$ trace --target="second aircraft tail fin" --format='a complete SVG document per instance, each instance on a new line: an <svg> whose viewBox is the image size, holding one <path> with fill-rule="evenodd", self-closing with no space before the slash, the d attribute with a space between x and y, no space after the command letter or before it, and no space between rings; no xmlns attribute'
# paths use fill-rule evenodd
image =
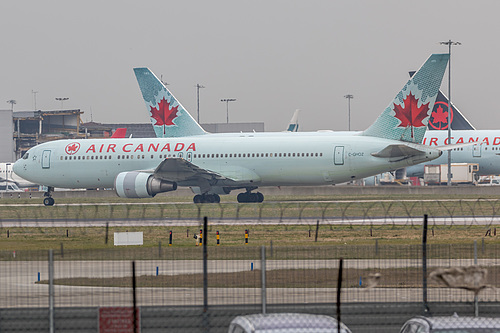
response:
<svg viewBox="0 0 500 333"><path fill-rule="evenodd" d="M207 134L203 129L170 92L160 80L147 68L133 68L148 111L149 112L151 121L157 137L178 137Z"/></svg>

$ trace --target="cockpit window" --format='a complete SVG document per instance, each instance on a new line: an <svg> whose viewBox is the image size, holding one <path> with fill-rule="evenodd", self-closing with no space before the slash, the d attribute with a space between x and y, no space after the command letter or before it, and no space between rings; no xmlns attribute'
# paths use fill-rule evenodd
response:
<svg viewBox="0 0 500 333"><path fill-rule="evenodd" d="M29 153L25 153L22 158L26 160L27 158L28 160L29 154Z"/></svg>

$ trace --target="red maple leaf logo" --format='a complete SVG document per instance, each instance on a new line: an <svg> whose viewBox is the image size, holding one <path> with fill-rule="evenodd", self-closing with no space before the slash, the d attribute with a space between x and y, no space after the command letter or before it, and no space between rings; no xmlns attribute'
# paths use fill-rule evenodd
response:
<svg viewBox="0 0 500 333"><path fill-rule="evenodd" d="M423 127L425 126L422 121L427 117L427 113L429 109L429 103L421 105L419 109L418 104L418 99L416 99L414 95L410 93L404 101L404 109L402 106L394 104L395 117L402 122L397 127L406 127L410 126L415 127Z"/></svg>
<svg viewBox="0 0 500 333"><path fill-rule="evenodd" d="M439 105L436 110L436 111L432 113L433 121L435 122L448 123L448 111L444 112L442 107Z"/></svg>
<svg viewBox="0 0 500 333"><path fill-rule="evenodd" d="M448 103L440 101L435 103L433 111L429 120L429 126L437 130L444 130L448 128L448 111L443 111L448 109ZM454 114L452 108L450 113L451 123L453 123L453 118Z"/></svg>
<svg viewBox="0 0 500 333"><path fill-rule="evenodd" d="M156 120L155 126L164 126L174 125L173 121L177 116L178 106L171 108L167 100L163 98L158 105L158 109L151 107L151 117Z"/></svg>
<svg viewBox="0 0 500 333"><path fill-rule="evenodd" d="M76 153L79 149L80 148L80 144L77 142L69 144L65 147L66 154L72 155Z"/></svg>

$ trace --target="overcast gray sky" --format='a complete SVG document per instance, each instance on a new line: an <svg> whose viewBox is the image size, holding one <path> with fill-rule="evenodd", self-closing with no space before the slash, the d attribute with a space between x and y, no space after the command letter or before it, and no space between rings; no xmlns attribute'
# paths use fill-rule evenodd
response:
<svg viewBox="0 0 500 333"><path fill-rule="evenodd" d="M148 67L170 85L168 87L196 119L196 83L206 86L200 92L200 122L205 123L226 122L226 107L221 98L237 98L229 106L230 122L265 122L267 132L284 130L295 109L301 109L300 122L302 130L332 129L347 130L347 100L342 96L353 93L351 129L365 129L374 121L408 79L408 71L417 69L431 53L445 53L449 50L438 42L450 39L463 43L452 51L452 100L478 129L500 129L500 110L496 102L499 71L500 1L418 0L281 1L265 0L239 1L232 0L190 1L93 1L39 1L5 0L0 2L0 32L2 47L0 66L0 109L10 109L7 100L16 99L15 111L34 110L32 91L36 91L37 109L48 110L61 108L55 97L69 97L63 108L79 108L85 112L83 119L88 122L92 110L93 120L99 122L150 122L133 72L132 67ZM447 78L441 87L447 92Z"/></svg>

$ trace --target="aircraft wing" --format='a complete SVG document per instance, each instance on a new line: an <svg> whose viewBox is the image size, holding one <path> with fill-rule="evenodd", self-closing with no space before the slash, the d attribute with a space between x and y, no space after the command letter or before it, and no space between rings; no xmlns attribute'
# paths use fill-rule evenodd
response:
<svg viewBox="0 0 500 333"><path fill-rule="evenodd" d="M235 166L223 168L218 172L202 168L182 158L169 158L164 160L157 166L155 170L140 170L143 172L147 172L154 173L155 176L164 180L172 182L179 182L190 181L206 183L207 180L212 183L216 181L223 181L225 185L235 185L243 183L252 183L260 180L260 177L251 170L241 167L235 167Z"/></svg>
<svg viewBox="0 0 500 333"><path fill-rule="evenodd" d="M180 158L170 158L162 161L157 167L154 171L155 176L162 179L175 182L187 181L197 179L215 180L228 179L222 175L212 171L203 169L188 161L184 159Z"/></svg>

